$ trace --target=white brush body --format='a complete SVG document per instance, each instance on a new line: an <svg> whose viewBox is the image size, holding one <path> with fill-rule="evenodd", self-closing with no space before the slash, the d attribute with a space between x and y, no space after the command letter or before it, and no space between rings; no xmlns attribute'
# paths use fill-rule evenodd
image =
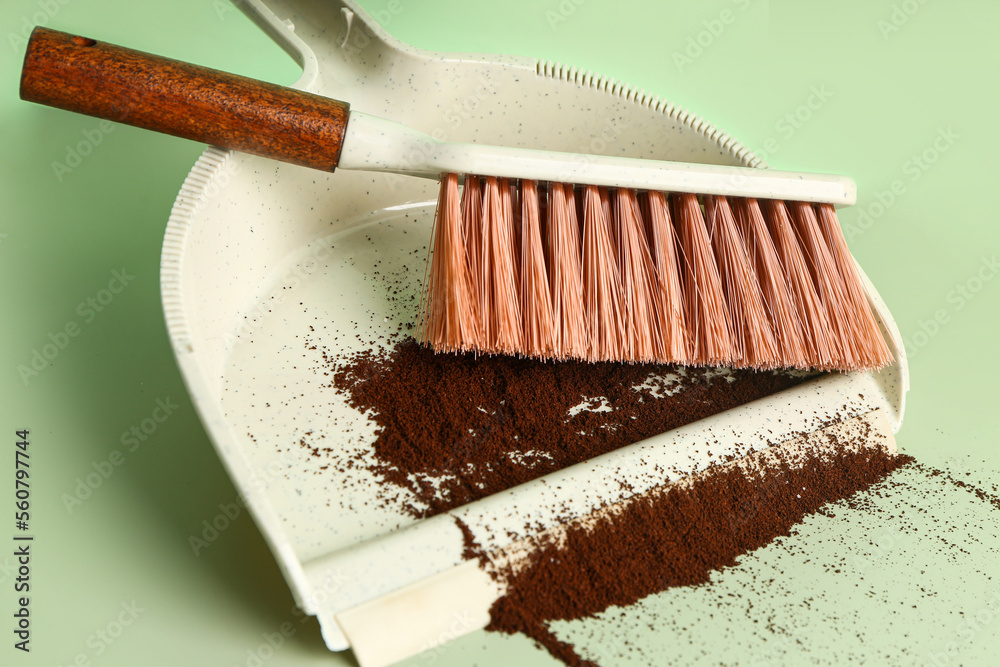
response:
<svg viewBox="0 0 1000 667"><path fill-rule="evenodd" d="M775 199L828 204L838 207L855 205L857 189L853 180L844 176L737 167L578 154L439 141L426 134L400 123L352 110L349 117L338 168L396 173L437 179L444 172L583 184L670 192Z"/></svg>

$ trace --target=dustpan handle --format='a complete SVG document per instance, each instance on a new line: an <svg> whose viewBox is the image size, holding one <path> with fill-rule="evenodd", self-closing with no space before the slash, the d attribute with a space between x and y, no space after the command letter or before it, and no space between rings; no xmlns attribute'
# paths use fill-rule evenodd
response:
<svg viewBox="0 0 1000 667"><path fill-rule="evenodd" d="M21 99L231 149L332 172L338 163L349 112L349 104L293 89L141 52L37 26L29 39L20 85Z"/></svg>

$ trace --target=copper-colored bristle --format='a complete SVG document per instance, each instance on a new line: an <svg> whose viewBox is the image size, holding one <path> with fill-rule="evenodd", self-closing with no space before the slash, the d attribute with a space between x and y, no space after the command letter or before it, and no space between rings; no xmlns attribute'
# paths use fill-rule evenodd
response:
<svg viewBox="0 0 1000 667"><path fill-rule="evenodd" d="M510 220L513 237L512 255L515 266L515 276L520 276L522 237L522 217L520 187L517 181L512 182L508 179L500 179L504 185L501 189L502 205Z"/></svg>
<svg viewBox="0 0 1000 667"><path fill-rule="evenodd" d="M615 242L615 236L610 233L610 227L614 220L611 202L610 190L605 187L596 189L600 196L601 209L603 213L603 217L609 230L609 236L611 239L613 245Z"/></svg>
<svg viewBox="0 0 1000 667"><path fill-rule="evenodd" d="M727 199L721 196L705 196L706 221L729 310L734 366L765 368L779 365L778 353L765 307L757 275L748 258L744 241L737 227L734 215Z"/></svg>
<svg viewBox="0 0 1000 667"><path fill-rule="evenodd" d="M476 176L468 176L463 187L461 203L463 237L465 242L475 308L475 319L476 339L482 344L485 335L487 313L482 304L486 304L486 276L484 272L486 247L484 240L482 191L480 178Z"/></svg>
<svg viewBox="0 0 1000 667"><path fill-rule="evenodd" d="M820 227L833 259L834 273L843 281L848 303L846 311L852 337L861 342L860 348L862 352L861 366L865 368L880 368L892 362L893 357L877 324L870 308L854 261L849 250L834 207L828 204L820 204L815 206Z"/></svg>
<svg viewBox="0 0 1000 667"><path fill-rule="evenodd" d="M602 194L597 186L587 186L584 191L583 260L584 313L590 344L587 358L593 361L621 359L624 339L624 322L622 310L622 286L606 212L611 204L605 206L602 200L607 197L606 191Z"/></svg>
<svg viewBox="0 0 1000 667"><path fill-rule="evenodd" d="M620 357L638 361L650 361L664 358L663 342L658 311L658 300L655 296L657 287L653 264L643 227L638 201L634 190L621 188L614 192L614 212L616 224L611 225L617 253L618 264L621 276L624 329L623 347Z"/></svg>
<svg viewBox="0 0 1000 667"><path fill-rule="evenodd" d="M553 309L548 274L545 264L545 254L542 242L539 199L536 181L522 181L521 204L521 301L524 330L524 354L528 356L541 357L555 356L555 329L553 323Z"/></svg>
<svg viewBox="0 0 1000 667"><path fill-rule="evenodd" d="M784 276L791 289L799 320L803 325L805 347L809 366L823 369L833 367L835 350L831 337L831 331L825 308L817 293L785 203L777 200L768 200L766 208L768 227L784 271Z"/></svg>
<svg viewBox="0 0 1000 667"><path fill-rule="evenodd" d="M551 183L547 209L548 262L553 308L553 320L555 328L555 345L557 358L587 358L588 342L583 303L583 278L581 262L582 256L580 234L575 209L572 186Z"/></svg>
<svg viewBox="0 0 1000 667"><path fill-rule="evenodd" d="M663 344L662 360L686 364L689 359L688 334L684 318L684 298L682 290L676 236L673 227L665 194L651 190L642 198L647 237L656 272L657 283L656 298L658 303L657 312Z"/></svg>
<svg viewBox="0 0 1000 667"><path fill-rule="evenodd" d="M424 340L433 342L438 349L447 350L475 349L480 343L477 321L477 304L474 298L466 248L462 235L462 218L460 208L458 180L455 174L447 174L441 183L433 239L433 254L434 260L431 264L424 297L422 331Z"/></svg>
<svg viewBox="0 0 1000 667"><path fill-rule="evenodd" d="M755 268L776 343L778 347L778 354L783 366L802 368L807 367L807 353L803 339L804 333L795 306L794 300L773 243L768 233L763 213L756 199L742 199L737 201L735 209L738 226L744 239L751 264Z"/></svg>
<svg viewBox="0 0 1000 667"><path fill-rule="evenodd" d="M442 181L422 308L421 335L438 351L458 350L589 361L665 362L756 368L790 367L846 370L880 368L893 359L876 321L832 206L704 196L704 214L698 196L552 183L469 176L459 198L459 177L448 173Z"/></svg>
<svg viewBox="0 0 1000 667"><path fill-rule="evenodd" d="M825 306L830 327L832 346L835 351L834 367L854 369L859 366L858 342L850 336L846 317L847 297L843 283L836 275L832 257L823 237L813 208L810 204L801 202L791 202L793 217L817 293Z"/></svg>
<svg viewBox="0 0 1000 667"><path fill-rule="evenodd" d="M484 351L514 354L521 351L522 329L518 274L514 250L514 234L509 181L487 176L483 192L483 224L485 231L486 261L484 265L484 283L486 287L486 318L485 339L482 345Z"/></svg>
<svg viewBox="0 0 1000 667"><path fill-rule="evenodd" d="M692 363L707 365L722 365L733 361L733 346L731 341L728 306L725 300L721 280L712 250L701 208L695 195L689 194L672 195L678 227L684 265L685 320L690 334Z"/></svg>

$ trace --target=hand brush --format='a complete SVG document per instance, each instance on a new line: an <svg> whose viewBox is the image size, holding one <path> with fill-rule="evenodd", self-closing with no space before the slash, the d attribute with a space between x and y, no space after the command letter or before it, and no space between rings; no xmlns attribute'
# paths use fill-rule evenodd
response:
<svg viewBox="0 0 1000 667"><path fill-rule="evenodd" d="M425 341L439 350L466 350L561 359L668 362L753 368L798 367L850 370L885 366L892 358L875 321L833 208L855 203L854 182L838 176L561 153L442 142L397 123L351 110L344 102L38 27L29 40L20 84L23 99L322 170L359 169L442 179L420 327Z"/></svg>

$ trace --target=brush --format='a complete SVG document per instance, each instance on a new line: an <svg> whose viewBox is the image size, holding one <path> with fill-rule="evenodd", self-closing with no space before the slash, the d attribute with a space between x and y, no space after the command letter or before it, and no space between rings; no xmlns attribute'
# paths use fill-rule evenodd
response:
<svg viewBox="0 0 1000 667"><path fill-rule="evenodd" d="M22 99L317 169L360 169L440 179L441 184L422 305L422 339L437 350L513 354L542 358L673 363L761 368L793 367L850 370L882 367L893 360L873 315L833 207L854 204L857 189L850 179L840 176L563 153L437 141L415 129L353 110L344 102L40 27L30 37L21 76Z"/></svg>

